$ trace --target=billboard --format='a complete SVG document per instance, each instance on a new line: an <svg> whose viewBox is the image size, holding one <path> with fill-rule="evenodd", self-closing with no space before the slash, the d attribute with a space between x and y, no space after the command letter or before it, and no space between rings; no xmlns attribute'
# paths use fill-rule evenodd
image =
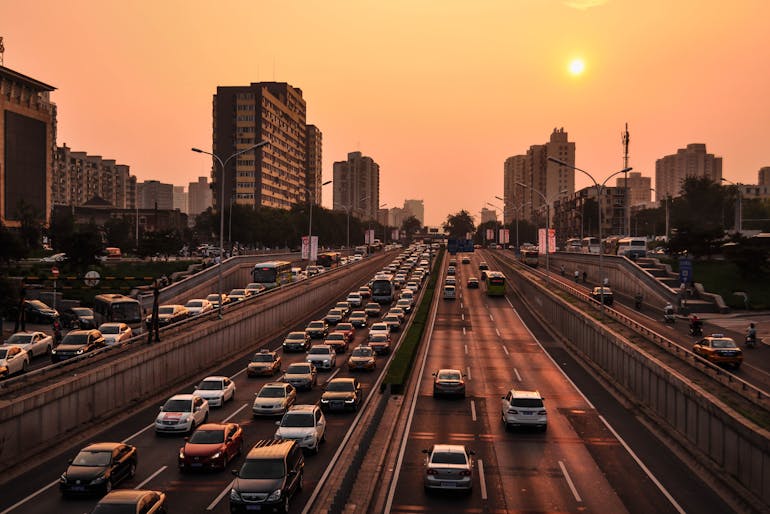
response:
<svg viewBox="0 0 770 514"><path fill-rule="evenodd" d="M498 242L501 244L509 244L509 229L502 228L500 229L499 230L499 237Z"/></svg>
<svg viewBox="0 0 770 514"><path fill-rule="evenodd" d="M540 253L545 254L546 252L546 229L541 227L538 231L538 249ZM548 229L548 253L551 253L555 251L555 229Z"/></svg>
<svg viewBox="0 0 770 514"><path fill-rule="evenodd" d="M312 236L312 241L310 245L308 245L308 236L302 236L302 244L301 255L302 259L314 261L317 259L318 253L318 236Z"/></svg>

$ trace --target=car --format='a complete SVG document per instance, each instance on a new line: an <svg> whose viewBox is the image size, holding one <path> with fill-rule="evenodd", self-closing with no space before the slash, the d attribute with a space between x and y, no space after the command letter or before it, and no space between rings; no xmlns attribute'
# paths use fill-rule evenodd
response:
<svg viewBox="0 0 770 514"><path fill-rule="evenodd" d="M369 329L369 335L373 334L371 333L382 332L389 334L391 332L389 324L384 322L378 322L371 325Z"/></svg>
<svg viewBox="0 0 770 514"><path fill-rule="evenodd" d="M49 355L53 347L53 337L42 332L38 331L30 331L28 332L18 332L11 335L8 339L5 344L20 347L26 351L31 359L41 355Z"/></svg>
<svg viewBox="0 0 770 514"><path fill-rule="evenodd" d="M368 339L368 344L371 349L377 354L382 355L389 354L391 349L391 339L389 333L385 332L376 332L372 333L370 332Z"/></svg>
<svg viewBox="0 0 770 514"><path fill-rule="evenodd" d="M447 270L447 276L455 276L456 274L456 268L453 266L449 266Z"/></svg>
<svg viewBox="0 0 770 514"><path fill-rule="evenodd" d="M325 369L330 370L336 366L336 353L334 349L325 344L316 344L311 347L307 354L306 361L314 365L318 369Z"/></svg>
<svg viewBox="0 0 770 514"><path fill-rule="evenodd" d="M456 291L455 286L451 285L445 285L443 288L443 292L442 296L444 300L455 300L456 296Z"/></svg>
<svg viewBox="0 0 770 514"><path fill-rule="evenodd" d="M31 323L47 324L51 324L60 316L57 310L51 308L40 300L24 300L24 311L26 320Z"/></svg>
<svg viewBox="0 0 770 514"><path fill-rule="evenodd" d="M413 300L406 298L400 298L396 303L396 307L399 308L403 309L405 313L411 312L413 304Z"/></svg>
<svg viewBox="0 0 770 514"><path fill-rule="evenodd" d="M408 300L413 303L414 303L415 299L416 299L414 291L410 289L403 289L401 293L399 299L403 299Z"/></svg>
<svg viewBox="0 0 770 514"><path fill-rule="evenodd" d="M254 354L248 364L246 369L248 377L265 376L271 376L280 371L282 362L282 358L277 352L266 349L262 349ZM301 333L304 337L304 333Z"/></svg>
<svg viewBox="0 0 770 514"><path fill-rule="evenodd" d="M192 433L178 453L178 466L181 471L204 470L219 470L226 469L228 463L241 454L243 445L243 429L238 423L207 423L200 426Z"/></svg>
<svg viewBox="0 0 770 514"><path fill-rule="evenodd" d="M244 288L237 288L231 290L228 295L232 302L242 301L252 296L253 292L252 290L248 290Z"/></svg>
<svg viewBox="0 0 770 514"><path fill-rule="evenodd" d="M598 302L601 302L603 297L603 302L605 305L612 306L613 304L613 294L610 288L606 286L599 286L593 288L591 293L591 297Z"/></svg>
<svg viewBox="0 0 770 514"><path fill-rule="evenodd" d="M339 331L335 331L328 334L323 343L333 348L336 354L341 354L346 352L348 348L349 342L349 336L344 332Z"/></svg>
<svg viewBox="0 0 770 514"><path fill-rule="evenodd" d="M529 426L536 427L543 431L547 430L547 413L544 404L544 399L538 391L519 390L511 389L506 395L501 398L501 417L506 429L516 426Z"/></svg>
<svg viewBox="0 0 770 514"><path fill-rule="evenodd" d="M334 309L329 310L324 319L328 325L334 326L335 325L344 319L344 311L341 309L332 308Z"/></svg>
<svg viewBox="0 0 770 514"><path fill-rule="evenodd" d="M311 345L311 337L304 331L294 331L287 334L282 343L283 352L296 351L307 351Z"/></svg>
<svg viewBox="0 0 770 514"><path fill-rule="evenodd" d="M346 316L350 313L351 309L351 306L349 302L345 301L341 301L336 303L334 308L336 309L340 309L343 311L343 315Z"/></svg>
<svg viewBox="0 0 770 514"><path fill-rule="evenodd" d="M107 494L99 501L91 512L91 514L117 514L126 512L130 513L155 514L166 514L166 496L163 492L151 490L135 490L115 490Z"/></svg>
<svg viewBox="0 0 770 514"><path fill-rule="evenodd" d="M417 280L410 280L406 283L405 288L405 290L412 291L415 295L419 290L420 286L420 282Z"/></svg>
<svg viewBox="0 0 770 514"><path fill-rule="evenodd" d="M457 280L455 276L447 276L444 281L445 285L449 285L456 286L457 284Z"/></svg>
<svg viewBox="0 0 770 514"><path fill-rule="evenodd" d="M401 326L401 319L398 315L393 313L390 313L382 318L382 322L388 324L390 331L393 332L399 331Z"/></svg>
<svg viewBox="0 0 770 514"><path fill-rule="evenodd" d="M218 309L219 305L220 295L215 293L213 294L209 294L206 298L212 305L213 309ZM227 294L222 293L221 298L223 300L222 304L223 306L231 303L231 300Z"/></svg>
<svg viewBox="0 0 770 514"><path fill-rule="evenodd" d="M449 261L448 266L452 267L456 267L457 265L457 259L455 258L451 258Z"/></svg>
<svg viewBox="0 0 770 514"><path fill-rule="evenodd" d="M360 383L356 377L350 378L334 378L325 385L324 392L321 397L320 403L322 410L357 410L362 400L362 392Z"/></svg>
<svg viewBox="0 0 770 514"><path fill-rule="evenodd" d="M203 379L195 388L196 394L206 400L210 407L221 407L226 402L235 398L236 392L236 388L235 384L230 378L223 376L210 376Z"/></svg>
<svg viewBox="0 0 770 514"><path fill-rule="evenodd" d="M185 306L177 304L170 304L168 305L160 305L158 309L158 326L161 327L170 325L186 319L191 315ZM148 315L145 319L146 327L150 327L152 320L152 315Z"/></svg>
<svg viewBox="0 0 770 514"><path fill-rule="evenodd" d="M370 287L366 286L361 286L358 291L362 298L363 299L367 299L371 297L371 291Z"/></svg>
<svg viewBox="0 0 770 514"><path fill-rule="evenodd" d="M126 323L114 322L110 322L108 323L104 323L98 327L99 332L101 332L104 337L106 345L120 344L129 341L133 336L133 331Z"/></svg>
<svg viewBox="0 0 770 514"><path fill-rule="evenodd" d="M463 445L445 444L436 444L429 448L421 451L426 454L425 463L424 487L426 491L437 489L443 489L472 491L473 481L473 471L474 465L472 459L474 452Z"/></svg>
<svg viewBox="0 0 770 514"><path fill-rule="evenodd" d="M193 316L199 315L213 310L214 308L213 304L209 300L205 299L191 299L184 305L188 310L190 315Z"/></svg>
<svg viewBox="0 0 770 514"><path fill-rule="evenodd" d="M715 333L710 336L704 337L695 343L692 350L695 354L705 359L714 364L731 366L735 369L738 369L743 361L743 353L732 338L726 337L720 333Z"/></svg>
<svg viewBox="0 0 770 514"><path fill-rule="evenodd" d="M381 304L373 302L370 302L365 305L364 310L367 316L376 317L380 316L381 312Z"/></svg>
<svg viewBox="0 0 770 514"><path fill-rule="evenodd" d="M432 374L434 378L433 383L433 397L446 396L458 396L464 399L466 392L466 388L464 379L465 375L458 369L440 369Z"/></svg>
<svg viewBox="0 0 770 514"><path fill-rule="evenodd" d="M93 329L91 330L75 330L71 331L65 336L60 344L51 351L51 359L53 363L75 357L106 347L106 341L100 331Z"/></svg>
<svg viewBox="0 0 770 514"><path fill-rule="evenodd" d="M321 409L316 405L294 405L285 413L281 420L276 422L278 428L275 433L274 438L278 440L294 440L302 448L310 451L314 453L318 453L320 446L325 440L326 419Z"/></svg>
<svg viewBox="0 0 770 514"><path fill-rule="evenodd" d="M300 389L311 390L317 383L317 372L316 368L313 364L305 362L297 362L289 365L281 379L283 382L288 383L295 387L298 391Z"/></svg>
<svg viewBox="0 0 770 514"><path fill-rule="evenodd" d="M66 470L59 479L59 490L63 496L93 494L108 494L114 486L126 479L130 479L134 477L137 465L137 448L129 444L114 442L101 442L91 444L80 450L76 456L70 461Z"/></svg>
<svg viewBox="0 0 770 514"><path fill-rule="evenodd" d="M55 253L55 254L41 258L39 262L48 263L60 263L65 262L68 258L66 253Z"/></svg>
<svg viewBox="0 0 770 514"><path fill-rule="evenodd" d="M348 320L354 327L358 328L362 328L366 326L367 322L368 316L365 311L361 310L356 310L351 313Z"/></svg>
<svg viewBox="0 0 770 514"><path fill-rule="evenodd" d="M475 277L468 277L466 285L468 289L478 289L480 284L479 279Z"/></svg>
<svg viewBox="0 0 770 514"><path fill-rule="evenodd" d="M471 261L469 257L465 256L463 258L462 256L461 263L464 264L470 264Z"/></svg>
<svg viewBox="0 0 770 514"><path fill-rule="evenodd" d="M84 329L97 328L95 324L94 313L92 309L85 307L73 307L64 309L60 314L60 320L64 328L75 328Z"/></svg>
<svg viewBox="0 0 770 514"><path fill-rule="evenodd" d="M349 342L353 342L355 338L356 330L352 323L348 322L344 322L342 323L338 323L334 330L337 332L341 332L345 334Z"/></svg>
<svg viewBox="0 0 770 514"><path fill-rule="evenodd" d="M489 266L488 265L485 261L481 261L479 264L479 268L478 266L479 271L489 270Z"/></svg>
<svg viewBox="0 0 770 514"><path fill-rule="evenodd" d="M167 433L191 433L196 427L201 425L208 420L209 410L209 402L197 394L183 394L175 395L166 401L164 405L160 407L160 412L156 418L154 426L156 434Z"/></svg>
<svg viewBox="0 0 770 514"><path fill-rule="evenodd" d="M295 403L296 399L296 389L289 382L269 382L262 387L258 393L255 393L255 398L252 407L252 413L254 417L269 415L283 415L289 407Z"/></svg>
<svg viewBox="0 0 770 514"><path fill-rule="evenodd" d="M305 273L309 278L322 273L325 272L325 268L323 266L315 265L308 265L305 269Z"/></svg>
<svg viewBox="0 0 770 514"><path fill-rule="evenodd" d="M245 289L251 292L250 295L256 295L266 290L266 286L260 283L248 283Z"/></svg>
<svg viewBox="0 0 770 514"><path fill-rule="evenodd" d="M312 339L320 338L321 339L325 338L328 333L328 323L324 320L316 320L310 322L305 329L305 333Z"/></svg>
<svg viewBox="0 0 770 514"><path fill-rule="evenodd" d="M346 300L353 308L360 307L363 303L363 298L359 292L355 291L348 294Z"/></svg>
<svg viewBox="0 0 770 514"><path fill-rule="evenodd" d="M404 308L397 306L395 306L390 309L389 310L386 315L394 314L398 316L402 323L403 323L406 317L406 312Z"/></svg>
<svg viewBox="0 0 770 514"><path fill-rule="evenodd" d="M374 371L376 366L374 351L371 347L365 345L361 345L353 349L348 360L348 367L350 371L359 370L364 369L362 370Z"/></svg>
<svg viewBox="0 0 770 514"><path fill-rule="evenodd" d="M234 477L229 495L230 512L234 514L257 511L290 513L290 502L293 497L302 487L304 475L304 456L302 450L295 440L259 440L248 453L240 469L234 472Z"/></svg>
<svg viewBox="0 0 770 514"><path fill-rule="evenodd" d="M4 345L0 347L0 379L7 378L13 374L26 372L29 365L30 360L28 352L19 346L15 345Z"/></svg>

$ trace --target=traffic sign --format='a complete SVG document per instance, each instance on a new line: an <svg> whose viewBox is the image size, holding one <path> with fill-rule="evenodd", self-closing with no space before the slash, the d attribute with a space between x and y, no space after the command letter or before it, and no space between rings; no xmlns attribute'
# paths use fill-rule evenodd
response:
<svg viewBox="0 0 770 514"><path fill-rule="evenodd" d="M94 287L99 284L100 274L96 271L88 271L85 275L84 281L86 285L90 287Z"/></svg>
<svg viewBox="0 0 770 514"><path fill-rule="evenodd" d="M57 279L59 275L59 269L55 266L51 268L51 272L54 279Z"/></svg>

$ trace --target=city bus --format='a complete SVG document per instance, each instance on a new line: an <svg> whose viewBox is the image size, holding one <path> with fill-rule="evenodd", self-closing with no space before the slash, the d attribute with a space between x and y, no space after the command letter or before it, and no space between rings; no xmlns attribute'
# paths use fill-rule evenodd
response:
<svg viewBox="0 0 770 514"><path fill-rule="evenodd" d="M581 241L582 253L599 254L601 250L601 245L600 241L598 237L584 237Z"/></svg>
<svg viewBox="0 0 770 514"><path fill-rule="evenodd" d="M139 301L133 298L120 294L101 294L94 297L94 322L97 327L104 323L111 322L119 322L126 323L132 330L136 334L141 333L143 328L142 309Z"/></svg>
<svg viewBox="0 0 770 514"><path fill-rule="evenodd" d="M316 264L330 269L339 266L341 256L340 252L326 252L318 255L316 260Z"/></svg>
<svg viewBox="0 0 770 514"><path fill-rule="evenodd" d="M377 275L370 284L371 292L371 301L381 304L390 304L393 300L395 292L395 287L392 275Z"/></svg>
<svg viewBox="0 0 770 514"><path fill-rule="evenodd" d="M502 272L496 271L487 271L485 275L485 279L484 283L487 296L504 296L506 291L506 278Z"/></svg>
<svg viewBox="0 0 770 514"><path fill-rule="evenodd" d="M537 247L523 247L520 252L520 261L525 264L531 267L536 268L539 263L539 252Z"/></svg>
<svg viewBox="0 0 770 514"><path fill-rule="evenodd" d="M577 253L582 253L582 244L581 239L577 238L569 238L565 243L564 249L566 252Z"/></svg>
<svg viewBox="0 0 770 514"><path fill-rule="evenodd" d="M645 237L626 237L618 240L617 243L617 255L621 256L625 256L632 260L641 257L646 257L647 251L647 241Z"/></svg>
<svg viewBox="0 0 770 514"><path fill-rule="evenodd" d="M285 261L266 261L268 262L257 263L252 270L252 282L263 285L266 289L270 289L292 282L293 278L291 262Z"/></svg>

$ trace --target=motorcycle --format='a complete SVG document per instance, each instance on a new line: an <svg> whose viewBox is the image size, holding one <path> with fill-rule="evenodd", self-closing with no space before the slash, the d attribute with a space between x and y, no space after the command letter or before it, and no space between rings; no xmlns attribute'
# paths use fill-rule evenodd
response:
<svg viewBox="0 0 770 514"><path fill-rule="evenodd" d="M703 336L702 326L699 322L698 324L690 324L689 331L689 335L699 337Z"/></svg>
<svg viewBox="0 0 770 514"><path fill-rule="evenodd" d="M747 348L755 348L756 346L757 340L756 336L752 337L747 335L745 339L745 344Z"/></svg>

